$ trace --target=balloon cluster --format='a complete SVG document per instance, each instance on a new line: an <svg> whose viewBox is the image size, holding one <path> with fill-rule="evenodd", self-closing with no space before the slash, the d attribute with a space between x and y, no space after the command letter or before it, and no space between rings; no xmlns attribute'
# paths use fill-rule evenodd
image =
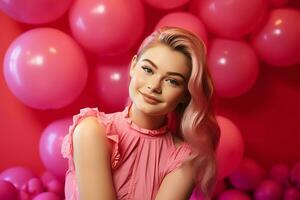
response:
<svg viewBox="0 0 300 200"><path fill-rule="evenodd" d="M232 200L236 199L241 200L248 200L252 199L259 200L296 200L300 199L300 162L298 162L290 169L287 165L283 164L276 164L272 166L268 172L256 161L252 159L248 158L244 158L238 168L226 178L219 181L217 184L214 194L214 198L220 200ZM199 196L195 191L190 200L203 200L203 196Z"/></svg>

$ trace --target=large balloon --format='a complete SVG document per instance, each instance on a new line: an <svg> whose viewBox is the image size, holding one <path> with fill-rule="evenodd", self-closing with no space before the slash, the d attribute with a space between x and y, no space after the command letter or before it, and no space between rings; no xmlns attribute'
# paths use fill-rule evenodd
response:
<svg viewBox="0 0 300 200"><path fill-rule="evenodd" d="M67 10L70 6L72 0L65 0L61 1L53 0L25 0L27 1L21 0L0 0L0 9L13 18L19 21L24 23L35 24L45 23L50 22L57 19L63 15Z"/></svg>
<svg viewBox="0 0 300 200"><path fill-rule="evenodd" d="M10 182L19 190L21 190L24 184L25 184L32 178L33 178L37 177L35 173L30 169L25 167L19 166L15 166L17 167L12 167L5 170L0 174L0 180L5 180Z"/></svg>
<svg viewBox="0 0 300 200"><path fill-rule="evenodd" d="M147 3L152 6L156 8L163 9L172 9L182 6L188 2L190 0L175 0L177 1L171 0L163 0L165 1L157 0L143 0Z"/></svg>
<svg viewBox="0 0 300 200"><path fill-rule="evenodd" d="M67 171L68 165L68 164L67 160L62 157L61 152L61 147L64 136L68 133L68 129L71 124L72 126L72 119L66 118L67 119L62 119L55 121L48 125L46 129L43 132L40 139L39 148L40 156L43 163L48 170L57 176L60 180L64 180L66 171Z"/></svg>
<svg viewBox="0 0 300 200"><path fill-rule="evenodd" d="M122 63L124 64L116 63L98 63L95 68L93 75L94 87L95 93L99 101L99 107L101 111L108 112L114 112L123 110L127 103L129 82L129 72L128 63Z"/></svg>
<svg viewBox="0 0 300 200"><path fill-rule="evenodd" d="M204 25L200 20L199 18L194 15L191 14L186 12L174 12L169 14L168 14L161 18L156 27L157 28L164 26L173 26L183 28L188 30L194 33L195 34L204 41L205 44L207 44L207 34Z"/></svg>
<svg viewBox="0 0 300 200"><path fill-rule="evenodd" d="M226 177L232 173L239 165L243 157L244 151L244 145L242 136L240 131L236 125L233 122L226 118L221 116L217 116L217 121L219 125L221 130L220 141L217 151L218 175L218 179L220 180Z"/></svg>
<svg viewBox="0 0 300 200"><path fill-rule="evenodd" d="M61 108L73 102L79 95L85 86L88 74L87 64L83 53L80 48L73 39L64 33L58 30L50 28L37 28L29 31L19 36L10 46L5 55L4 68L4 75L9 88L18 99L25 104L31 107L41 109L56 109Z"/></svg>
<svg viewBox="0 0 300 200"><path fill-rule="evenodd" d="M197 8L191 8L201 19L208 29L208 31L220 36L234 38L238 38L243 36L251 32L260 21L263 17L267 9L268 4L266 0L250 0L252 1L244 0L202 0L200 1L194 1L195 3L192 2L191 5Z"/></svg>
<svg viewBox="0 0 300 200"><path fill-rule="evenodd" d="M215 84L216 92L219 96L226 97L231 97L238 96L246 92L253 86L256 81L259 70L259 62L255 53L251 46L245 42L241 41L237 41L217 38L210 43L208 58L208 62L211 74Z"/></svg>
<svg viewBox="0 0 300 200"><path fill-rule="evenodd" d="M145 15L143 6L139 0L128 0L124 1L116 0L77 0L70 9L70 25L74 36L80 44L90 51L102 54L116 54L127 51L134 46L140 37L144 30L145 22Z"/></svg>
<svg viewBox="0 0 300 200"><path fill-rule="evenodd" d="M261 59L267 63L274 66L283 67L291 66L300 63L300 22L300 11L295 9L290 9L287 8L283 9L277 9L271 10L266 23L253 37L252 43Z"/></svg>

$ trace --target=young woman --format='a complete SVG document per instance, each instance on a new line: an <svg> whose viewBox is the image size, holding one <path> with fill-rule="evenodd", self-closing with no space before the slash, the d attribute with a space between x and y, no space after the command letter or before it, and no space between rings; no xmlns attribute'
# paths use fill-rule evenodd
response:
<svg viewBox="0 0 300 200"><path fill-rule="evenodd" d="M179 200L188 199L194 187L198 186L207 197L211 195L216 179L216 172L215 153L219 140L220 131L215 119L212 107L213 85L206 64L206 50L202 41L193 34L183 29L172 27L164 27L156 31L144 40L130 65L130 82L129 91L131 102L124 111L108 114L101 112L96 108L86 108L73 118L74 122L64 140L62 147L62 154L69 159L69 169L66 175L65 195L67 200L97 200L101 199L106 200L114 199L125 200Z"/></svg>

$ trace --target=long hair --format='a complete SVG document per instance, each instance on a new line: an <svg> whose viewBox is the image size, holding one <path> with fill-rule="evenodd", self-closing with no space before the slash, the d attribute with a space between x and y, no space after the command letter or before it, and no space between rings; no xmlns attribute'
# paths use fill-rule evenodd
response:
<svg viewBox="0 0 300 200"><path fill-rule="evenodd" d="M164 44L176 51L183 53L191 70L187 88L188 90L188 100L184 103L180 103L174 112L178 119L179 124L176 134L189 143L193 150L195 157L193 157L193 163L196 185L203 193L206 197L210 198L216 182L217 171L215 155L220 136L220 130L215 117L212 104L214 89L212 80L206 64L206 47L202 40L189 31L180 28L172 27L163 27L155 31L143 41L137 53L138 58L142 55L144 51L158 44Z"/></svg>

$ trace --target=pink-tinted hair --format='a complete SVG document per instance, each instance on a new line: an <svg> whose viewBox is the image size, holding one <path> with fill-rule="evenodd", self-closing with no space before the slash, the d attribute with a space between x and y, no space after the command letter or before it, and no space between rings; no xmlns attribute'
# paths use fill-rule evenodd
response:
<svg viewBox="0 0 300 200"><path fill-rule="evenodd" d="M173 27L162 27L154 32L143 41L138 51L137 56L138 58L148 49L158 44L166 45L176 51L183 53L187 59L187 65L191 68L188 86L189 97L187 103L180 103L175 111L176 115L180 122L180 126L178 126L177 134L190 144L196 156L193 160L194 165L196 186L198 186L206 197L210 197L215 186L217 173L217 166L215 157L220 135L220 129L217 123L213 109L212 103L214 91L213 83L206 63L206 47L202 40L192 33L184 29Z"/></svg>

